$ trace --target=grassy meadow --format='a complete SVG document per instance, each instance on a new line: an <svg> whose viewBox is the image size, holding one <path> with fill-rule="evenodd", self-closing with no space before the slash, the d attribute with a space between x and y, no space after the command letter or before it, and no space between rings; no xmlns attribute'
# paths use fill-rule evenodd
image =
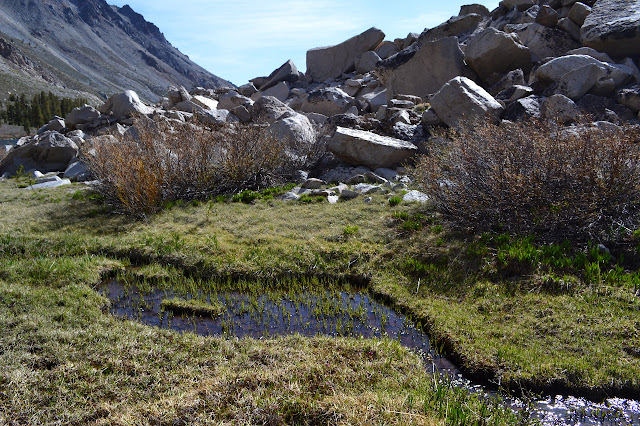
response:
<svg viewBox="0 0 640 426"><path fill-rule="evenodd" d="M495 402L454 387L430 374L419 357L392 340L288 336L269 339L224 339L158 329L115 317L109 313L109 301L97 291L103 278L134 267L141 278L160 281L185 276L203 281L218 277L266 282L284 277L319 277L360 283L371 295L406 313L433 337L435 345L472 378L496 384L513 392L568 392L596 397L637 395L640 391L640 275L627 264L593 247L576 247L566 244L541 244L532 239L492 234L475 235L451 229L430 205L406 204L379 194L368 204L359 199L336 204L255 200L251 203L220 201L176 203L142 220L121 214L83 185L40 191L23 190L13 178L0 183L0 424L346 424L529 424L527 412L515 413ZM166 301L180 308L183 301Z"/></svg>

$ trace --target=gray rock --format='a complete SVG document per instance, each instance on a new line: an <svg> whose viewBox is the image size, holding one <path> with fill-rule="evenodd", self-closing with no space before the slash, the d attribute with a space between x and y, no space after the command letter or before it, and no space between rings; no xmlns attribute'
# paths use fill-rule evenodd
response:
<svg viewBox="0 0 640 426"><path fill-rule="evenodd" d="M91 123L100 118L100 112L91 106L85 105L85 106L76 108L71 111L65 118L64 122L65 122L67 128L71 130L75 130L78 125L82 125L87 123Z"/></svg>
<svg viewBox="0 0 640 426"><path fill-rule="evenodd" d="M379 55L374 51L368 51L359 56L355 60L355 70L357 73L364 74L374 70L377 64L381 59Z"/></svg>
<svg viewBox="0 0 640 426"><path fill-rule="evenodd" d="M515 121L527 120L534 118L536 119L541 117L541 111L542 97L533 95L517 100L509 104L505 110L503 116L504 120Z"/></svg>
<svg viewBox="0 0 640 426"><path fill-rule="evenodd" d="M584 55L566 55L552 60L539 67L533 74L534 80L540 80L550 82L560 82L563 76L569 72L574 71L584 66L592 64L596 65L606 71L606 76L612 78L618 87L624 84L628 81L633 78L632 71L626 67L621 65L615 65L602 62L590 56Z"/></svg>
<svg viewBox="0 0 640 426"><path fill-rule="evenodd" d="M44 189L49 189L56 188L61 186L70 185L71 181L68 179L59 179L58 177L58 180L41 183L29 186L25 189L33 190Z"/></svg>
<svg viewBox="0 0 640 426"><path fill-rule="evenodd" d="M379 192L383 189L380 186L376 185L369 184L363 183L361 183L354 186L353 190L361 195L370 194L377 193L375 192Z"/></svg>
<svg viewBox="0 0 640 426"><path fill-rule="evenodd" d="M630 108L634 111L640 111L640 85L636 85L631 87L622 89L618 91L616 98L617 102Z"/></svg>
<svg viewBox="0 0 640 426"><path fill-rule="evenodd" d="M583 25L586 19L591 12L591 8L585 4L580 2L576 2L572 7L569 13L568 18L570 19L580 27Z"/></svg>
<svg viewBox="0 0 640 426"><path fill-rule="evenodd" d="M41 134L47 131L54 131L61 132L64 128L65 130L65 121L61 117L55 116L55 117L37 131L38 134Z"/></svg>
<svg viewBox="0 0 640 426"><path fill-rule="evenodd" d="M277 69L271 73L265 82L258 88L260 91L264 91L270 88L275 86L279 83L284 82L292 83L297 82L300 78L300 74L295 64L290 59L287 62Z"/></svg>
<svg viewBox="0 0 640 426"><path fill-rule="evenodd" d="M200 111L204 111L206 109L205 108L198 104L197 104L191 100L187 101L184 101L174 105L173 108L174 108L179 111L191 114L194 114Z"/></svg>
<svg viewBox="0 0 640 426"><path fill-rule="evenodd" d="M311 92L304 101L300 109L302 112L311 113L319 113L330 117L334 115L344 113L347 109L353 105L354 99L339 88L331 87L320 89Z"/></svg>
<svg viewBox="0 0 640 426"><path fill-rule="evenodd" d="M258 91L256 87L252 83L248 83L246 84L238 87L237 90L238 93L248 98L252 95Z"/></svg>
<svg viewBox="0 0 640 426"><path fill-rule="evenodd" d="M524 11L528 9L534 5L534 0L501 0L500 5L508 9L511 9L516 8L521 11Z"/></svg>
<svg viewBox="0 0 640 426"><path fill-rule="evenodd" d="M340 193L340 199L342 199L349 200L354 199L360 196L360 193L358 192L346 189Z"/></svg>
<svg viewBox="0 0 640 426"><path fill-rule="evenodd" d="M7 172L13 175L22 166L24 170L35 169L46 173L54 171L57 172L64 171L67 167L69 163L78 153L78 147L74 141L56 132L49 131L32 138L23 138L19 141L19 145L13 147L0 162L0 174Z"/></svg>
<svg viewBox="0 0 640 426"><path fill-rule="evenodd" d="M489 88L488 91L492 96L496 96L497 94L514 86L525 86L524 75L523 71L521 69L517 69L509 72L499 81L494 85Z"/></svg>
<svg viewBox="0 0 640 426"><path fill-rule="evenodd" d="M383 41L385 36L383 32L376 28L371 28L363 33L335 46L318 48L312 49L307 52L307 74L312 81L319 82L339 77L344 73L350 72L355 69L355 59L359 56L368 51L374 49Z"/></svg>
<svg viewBox="0 0 640 426"><path fill-rule="evenodd" d="M364 173L371 170L367 167L361 166L359 167L337 167L326 171L319 177L323 180L329 182L348 182L349 179L355 175L362 175L363 179L357 183L365 182L364 181Z"/></svg>
<svg viewBox="0 0 640 426"><path fill-rule="evenodd" d="M455 128L461 124L461 121L471 121L478 120L483 121L488 119L495 122L499 120L504 109L502 105L495 100L492 96L470 79L463 77L455 77L445 84L431 99L430 103L435 112L442 121L448 125Z"/></svg>
<svg viewBox="0 0 640 426"><path fill-rule="evenodd" d="M303 153L317 141L317 134L309 119L305 115L295 113L284 115L269 126L268 132L278 140L285 143L287 148L292 152L298 155Z"/></svg>
<svg viewBox="0 0 640 426"><path fill-rule="evenodd" d="M400 48L394 43L390 41L384 41L377 47L375 51L382 60L386 59L394 55L400 51Z"/></svg>
<svg viewBox="0 0 640 426"><path fill-rule="evenodd" d="M436 126L441 125L442 121L431 107L430 109L425 110L422 116L421 121L423 127Z"/></svg>
<svg viewBox="0 0 640 426"><path fill-rule="evenodd" d="M470 4L461 6L460 11L458 16L463 16L471 14L477 14L483 17L487 17L490 16L490 12L488 8L481 4Z"/></svg>
<svg viewBox="0 0 640 426"><path fill-rule="evenodd" d="M244 123L248 123L251 122L251 114L248 110L244 105L239 105L231 110L231 111L240 121Z"/></svg>
<svg viewBox="0 0 640 426"><path fill-rule="evenodd" d="M531 59L531 55L528 48L520 42L519 38L515 34L510 34L491 28L487 29L471 38L467 46L465 54L465 59L468 65L485 81L491 83L495 83L498 79L495 74L502 73L517 69L522 69L526 72L531 69L532 64Z"/></svg>
<svg viewBox="0 0 640 426"><path fill-rule="evenodd" d="M417 152L417 147L411 143L396 139L382 136L369 132L349 129L338 127L335 134L330 140L328 144L328 149L338 158L348 163L356 165L364 165L372 169L387 167L405 162L408 159Z"/></svg>
<svg viewBox="0 0 640 426"><path fill-rule="evenodd" d="M137 114L145 115L153 112L153 109L147 106L141 102L136 92L130 90L112 96L100 107L100 112L107 115L111 115L117 119L120 120L130 117Z"/></svg>
<svg viewBox="0 0 640 426"><path fill-rule="evenodd" d="M372 182L378 184L384 184L388 183L388 180L380 176L373 172L370 171L365 173L365 175L364 175L368 182Z"/></svg>
<svg viewBox="0 0 640 426"><path fill-rule="evenodd" d="M480 14L472 14L474 13L461 16L452 16L449 20L438 26L424 31L418 39L419 44L424 44L425 42L438 40L447 37L457 37L460 42L466 41L477 29L483 18Z"/></svg>
<svg viewBox="0 0 640 426"><path fill-rule="evenodd" d="M204 108L205 109L209 109L213 110L218 108L218 101L202 95L193 95L191 101L194 103Z"/></svg>
<svg viewBox="0 0 640 426"><path fill-rule="evenodd" d="M576 41L564 31L558 29L546 27L536 23L521 25L509 29L509 32L516 34L522 43L527 46L531 54L531 60L535 63L549 57L557 57L565 55L570 50L580 47L580 43Z"/></svg>
<svg viewBox="0 0 640 426"><path fill-rule="evenodd" d="M191 100L191 96L186 89L182 86L178 88L172 86L168 88L167 96L168 98L170 107L172 107L179 103Z"/></svg>
<svg viewBox="0 0 640 426"><path fill-rule="evenodd" d="M580 47L566 52L567 55L585 55L590 56L602 62L607 62L613 64L615 63L610 56L605 53L599 52L592 48L588 47Z"/></svg>
<svg viewBox="0 0 640 426"><path fill-rule="evenodd" d="M539 10L536 18L535 22L546 27L552 28L556 26L559 20L558 13L551 7L547 5L542 5Z"/></svg>
<svg viewBox="0 0 640 426"><path fill-rule="evenodd" d="M269 96L263 96L252 105L250 110L252 118L255 123L273 123L285 113L295 114L295 111L277 99Z"/></svg>
<svg viewBox="0 0 640 426"><path fill-rule="evenodd" d="M590 63L574 70L569 71L562 76L559 82L556 92L565 95L575 101L580 99L595 86L598 81L608 76L607 69L601 67L594 63Z"/></svg>
<svg viewBox="0 0 640 426"><path fill-rule="evenodd" d="M582 26L580 33L582 44L615 57L640 56L640 2L627 0L598 0L592 8L591 12Z"/></svg>
<svg viewBox="0 0 640 426"><path fill-rule="evenodd" d="M580 27L572 20L567 17L560 19L557 25L557 28L562 30L568 34L571 38L577 41L580 41Z"/></svg>
<svg viewBox="0 0 640 426"><path fill-rule="evenodd" d="M392 169L386 168L379 168L374 170L374 173L379 176L389 181L395 181L399 180L400 177L397 171Z"/></svg>
<svg viewBox="0 0 640 426"><path fill-rule="evenodd" d="M276 199L284 201L295 201L299 200L300 196L294 192L290 191L277 197L276 198Z"/></svg>
<svg viewBox="0 0 640 426"><path fill-rule="evenodd" d="M374 89L370 92L359 97L359 99L365 102L369 107L372 112L376 112L383 106L387 104L387 89L383 87L382 88Z"/></svg>
<svg viewBox="0 0 640 426"><path fill-rule="evenodd" d="M278 83L270 88L263 91L262 90L257 92L251 96L251 100L254 101L264 96L268 96L273 97L283 102L289 97L290 93L290 88L289 83L283 81Z"/></svg>
<svg viewBox="0 0 640 426"><path fill-rule="evenodd" d="M556 94L544 100L542 104L542 114L543 118L565 124L569 122L577 121L581 115L581 112L577 105L569 98L560 94Z"/></svg>
<svg viewBox="0 0 640 426"><path fill-rule="evenodd" d="M418 43L409 49L403 51L386 60L380 62L376 68L376 73L387 89L387 99L392 99L399 94L406 94L418 96L424 98L436 92L448 81L454 77L472 75L472 73L467 67L464 61L464 56L455 37L449 37L433 41L427 42L420 46Z"/></svg>
<svg viewBox="0 0 640 426"><path fill-rule="evenodd" d="M88 166L85 162L81 160L72 161L64 172L63 177L70 180L78 182L84 182L92 180L93 176Z"/></svg>
<svg viewBox="0 0 640 426"><path fill-rule="evenodd" d="M218 110L206 110L195 112L199 123L210 126L218 126L223 125L227 123L236 122L240 120L236 117L227 110L222 109Z"/></svg>
<svg viewBox="0 0 640 426"><path fill-rule="evenodd" d="M314 190L319 189L326 185L326 182L320 179L314 178L309 178L311 179L307 179L302 185L302 188Z"/></svg>
<svg viewBox="0 0 640 426"><path fill-rule="evenodd" d="M528 96L532 95L535 91L533 89L527 86L520 85L516 85L499 93L495 96L496 100L503 101L506 103L509 103Z"/></svg>
<svg viewBox="0 0 640 426"><path fill-rule="evenodd" d="M406 193L403 197L403 201L406 202L427 203L429 199L428 195L416 190L411 190Z"/></svg>

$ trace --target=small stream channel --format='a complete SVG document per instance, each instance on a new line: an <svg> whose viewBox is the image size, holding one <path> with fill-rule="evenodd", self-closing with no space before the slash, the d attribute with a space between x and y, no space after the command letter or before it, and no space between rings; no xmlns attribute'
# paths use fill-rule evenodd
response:
<svg viewBox="0 0 640 426"><path fill-rule="evenodd" d="M457 385L466 387L472 392L484 392L490 395L496 395L494 391L487 390L464 379L453 363L438 354L430 345L429 336L416 327L408 318L375 301L365 293L332 291L307 293L270 292L254 295L230 291L194 294L164 289L141 290L133 284L125 285L114 279L108 279L99 290L112 301L111 310L113 314L154 326L209 336L245 337L260 338L297 333L306 336L322 335L351 337L378 338L385 337L398 340L401 344L420 354L431 370L450 377ZM533 415L546 424L560 425L591 424L640 424L640 401L613 398L599 403L569 396L555 396L533 402ZM162 301L176 299L195 300L220 306L221 314L216 316L204 316L175 313L162 307ZM523 409L525 404L517 399L504 399L515 410Z"/></svg>

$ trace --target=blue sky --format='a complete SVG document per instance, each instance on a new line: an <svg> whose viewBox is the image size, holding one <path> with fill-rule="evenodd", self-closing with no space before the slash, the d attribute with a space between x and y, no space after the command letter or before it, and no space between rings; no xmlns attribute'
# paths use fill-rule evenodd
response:
<svg viewBox="0 0 640 426"><path fill-rule="evenodd" d="M111 4L121 6L128 4L137 12L158 26L170 43L209 71L238 85L244 84L251 78L267 75L290 58L302 72L306 69L306 51L311 48L337 44L373 26L377 27L385 32L387 40L406 37L409 32L420 33L423 29L433 27L458 14L461 4L482 3L491 10L498 6L498 0L445 1L433 0L351 0L347 2L336 0L315 0L307 1L285 0L106 0Z"/></svg>

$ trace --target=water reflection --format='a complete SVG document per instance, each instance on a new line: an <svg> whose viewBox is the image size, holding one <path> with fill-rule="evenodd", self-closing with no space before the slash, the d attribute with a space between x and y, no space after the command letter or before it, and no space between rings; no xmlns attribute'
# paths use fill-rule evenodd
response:
<svg viewBox="0 0 640 426"><path fill-rule="evenodd" d="M142 292L135 286L124 286L115 280L110 280L102 287L102 291L112 302L112 312L116 315L136 320L149 325L206 335L215 335L260 338L297 333L306 336L322 335L352 337L377 338L385 337L398 340L401 344L419 353L432 370L448 376L458 385L467 387L471 392L482 392L492 395L496 394L465 379L451 362L444 357L437 355L430 344L429 337L404 316L373 300L365 294L330 291L307 294L267 293L256 296L234 292L224 292L205 295L177 294L170 290L154 290L150 292ZM528 410L545 425L603 425L640 424L640 403L636 401L614 398L598 403L570 396L557 396L526 403L518 399L505 399L516 410ZM188 299L193 297L224 305L221 315L215 318L185 315L175 315L170 311L161 309L162 300L177 297Z"/></svg>

